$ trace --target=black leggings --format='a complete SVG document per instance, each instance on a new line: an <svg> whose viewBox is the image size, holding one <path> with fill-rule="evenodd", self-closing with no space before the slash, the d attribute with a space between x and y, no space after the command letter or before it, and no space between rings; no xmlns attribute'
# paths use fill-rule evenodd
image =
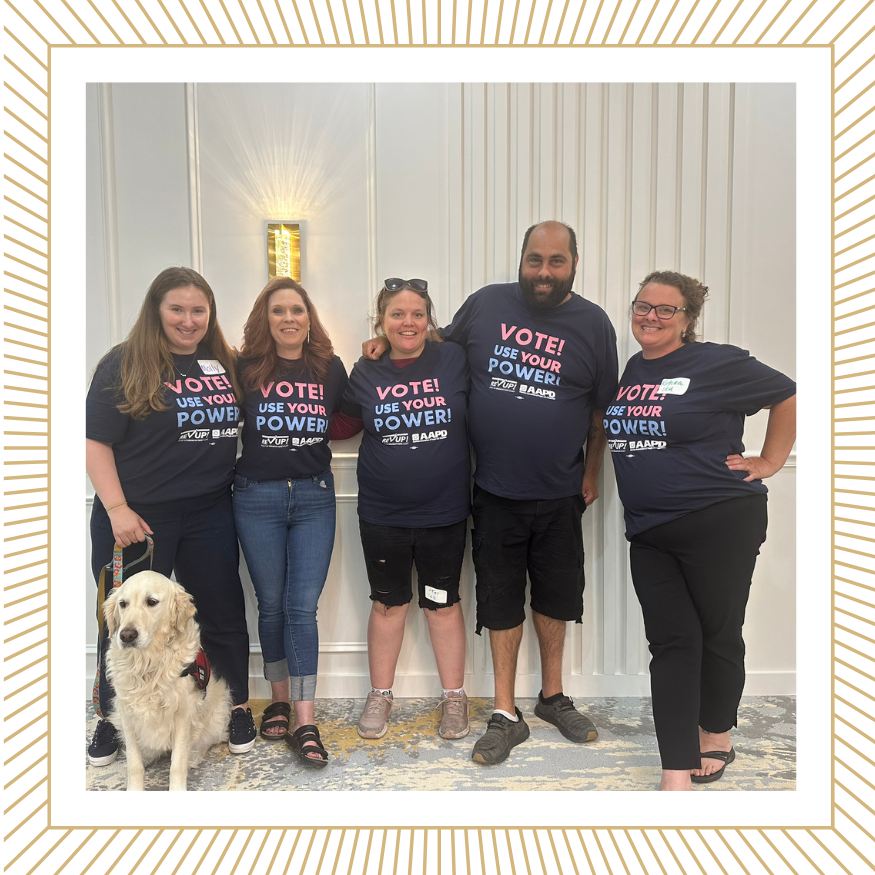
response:
<svg viewBox="0 0 875 875"><path fill-rule="evenodd" d="M742 629L756 557L767 533L767 496L759 494L721 502L633 536L630 549L631 575L641 605L652 658L650 665L653 715L663 769L682 770L700 768L698 727L710 732L725 732L737 724L737 710L745 681Z"/></svg>

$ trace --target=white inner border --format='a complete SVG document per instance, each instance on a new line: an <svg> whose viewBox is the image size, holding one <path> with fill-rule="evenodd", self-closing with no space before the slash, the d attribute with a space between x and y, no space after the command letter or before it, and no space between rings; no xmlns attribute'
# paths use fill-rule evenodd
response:
<svg viewBox="0 0 875 875"><path fill-rule="evenodd" d="M830 473L831 195L831 72L829 48L636 48L403 48L54 48L51 55L52 424L51 729L50 824L54 827L132 826L141 827L337 827L678 826L828 826L831 818L830 553L831 513ZM797 511L798 789L794 792L720 792L673 794L657 800L649 793L600 792L476 793L417 792L413 801L406 792L312 792L304 805L283 805L270 792L200 793L197 808L183 796L86 792L81 724L81 625L64 619L84 616L86 587L66 579L62 569L86 568L81 500L84 465L84 386L65 392L71 374L81 375L85 328L85 82L278 82L277 70L294 71L295 81L648 82L795 82L797 87L797 197L797 317L798 379L800 387L798 463L804 519Z"/></svg>

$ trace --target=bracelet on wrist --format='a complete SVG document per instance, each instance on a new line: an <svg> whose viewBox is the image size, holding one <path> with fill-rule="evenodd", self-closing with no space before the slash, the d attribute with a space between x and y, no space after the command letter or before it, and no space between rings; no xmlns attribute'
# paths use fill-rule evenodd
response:
<svg viewBox="0 0 875 875"><path fill-rule="evenodd" d="M127 501L123 501L106 508L105 509L107 512L120 506L127 505L128 503Z"/></svg>

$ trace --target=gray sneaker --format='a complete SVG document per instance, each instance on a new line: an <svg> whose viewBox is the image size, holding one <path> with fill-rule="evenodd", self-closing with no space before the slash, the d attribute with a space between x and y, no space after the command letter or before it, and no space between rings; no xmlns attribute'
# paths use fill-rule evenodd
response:
<svg viewBox="0 0 875 875"><path fill-rule="evenodd" d="M387 719L393 705L393 696L390 692L387 697L373 689L367 696L361 717L357 726L357 732L361 737L374 739L382 737L387 732Z"/></svg>
<svg viewBox="0 0 875 875"><path fill-rule="evenodd" d="M486 733L475 743L472 754L472 758L475 762L488 765L496 764L504 761L508 756L512 748L526 740L530 734L529 728L523 719L521 712L516 708L517 722L511 721L502 714L493 713L488 723Z"/></svg>
<svg viewBox="0 0 875 875"><path fill-rule="evenodd" d="M533 712L537 717L556 726L565 738L576 743L584 743L593 741L598 738L598 732L592 721L585 715L575 709L572 699L564 695L551 704L545 703L540 692Z"/></svg>
<svg viewBox="0 0 875 875"><path fill-rule="evenodd" d="M439 735L445 739L457 739L465 737L470 732L468 714L468 699L465 691L459 692L452 691L442 695L437 707L441 709L441 715L439 729Z"/></svg>

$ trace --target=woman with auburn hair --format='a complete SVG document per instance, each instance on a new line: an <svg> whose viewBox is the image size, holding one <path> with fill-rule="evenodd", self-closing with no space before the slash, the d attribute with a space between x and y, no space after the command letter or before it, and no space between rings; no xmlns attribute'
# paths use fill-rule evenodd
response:
<svg viewBox="0 0 875 875"><path fill-rule="evenodd" d="M215 671L230 684L233 700L229 747L234 754L250 750L255 742L255 727L248 705L248 636L231 497L240 415L234 357L218 325L214 294L205 279L190 268L172 267L161 272L150 285L138 317L126 340L108 352L97 366L86 401L86 469L96 492L91 519L92 570L98 582L102 568L112 559L115 542L124 548L124 565L141 556L146 535L154 537L153 569L168 576L172 573L196 600L204 650ZM108 720L101 719L87 752L91 765L106 765L116 760L118 745L116 730ZM101 675L98 692L102 718L109 714L113 689Z"/></svg>
<svg viewBox="0 0 875 875"><path fill-rule="evenodd" d="M262 715L261 736L270 741L284 739L304 765L323 768L329 759L315 724L314 705L318 657L317 606L328 572L335 537L335 497L328 429L347 385L347 375L306 291L291 278L279 277L271 280L257 297L244 328L244 338L238 365L244 396L243 452L236 469L233 504L240 539L258 601L258 627L264 662L264 676L271 684L271 702ZM294 704L294 725L290 728L292 700Z"/></svg>

